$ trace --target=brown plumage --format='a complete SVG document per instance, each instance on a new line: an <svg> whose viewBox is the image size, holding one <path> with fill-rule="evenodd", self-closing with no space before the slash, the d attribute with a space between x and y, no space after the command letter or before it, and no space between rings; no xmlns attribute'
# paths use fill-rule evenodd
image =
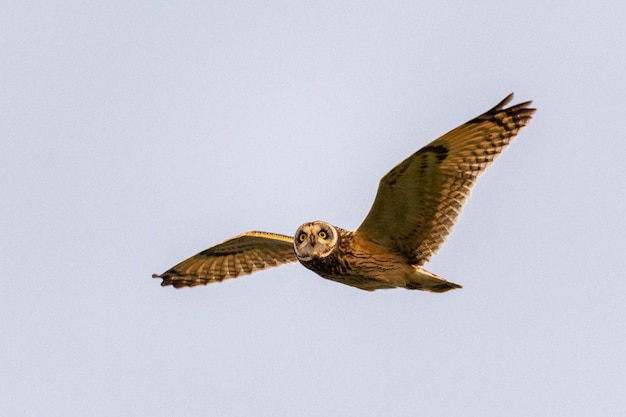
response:
<svg viewBox="0 0 626 417"><path fill-rule="evenodd" d="M201 252L183 261L160 276L154 273L153 277L163 278L162 285L172 285L177 288L219 282L227 278L233 278L242 275L247 275L260 270L298 261L293 249L293 238L285 235L264 232L252 231L234 237Z"/></svg>
<svg viewBox="0 0 626 417"><path fill-rule="evenodd" d="M163 279L162 284L180 287L211 283L296 261L325 278L366 290L400 287L438 292L462 287L439 277L421 267L441 246L450 233L477 178L530 120L535 109L529 108L531 101L505 108L512 99L512 93L493 108L442 136L419 150L395 167L381 179L374 203L362 224L353 233L321 221L306 223L299 227L294 237L263 232L248 232L214 246L180 263L164 273L153 277Z"/></svg>

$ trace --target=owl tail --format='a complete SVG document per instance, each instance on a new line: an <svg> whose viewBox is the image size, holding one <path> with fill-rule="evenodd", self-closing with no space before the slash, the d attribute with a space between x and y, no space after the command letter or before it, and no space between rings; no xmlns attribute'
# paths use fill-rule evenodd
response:
<svg viewBox="0 0 626 417"><path fill-rule="evenodd" d="M406 277L406 283L404 288L411 290L421 290L439 293L463 287L461 285L448 281L420 267L415 267L415 272L412 274Z"/></svg>

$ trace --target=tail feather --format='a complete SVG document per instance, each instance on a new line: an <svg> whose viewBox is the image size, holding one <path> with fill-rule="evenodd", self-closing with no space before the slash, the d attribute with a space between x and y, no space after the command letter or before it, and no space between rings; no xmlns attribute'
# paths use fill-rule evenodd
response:
<svg viewBox="0 0 626 417"><path fill-rule="evenodd" d="M462 288L461 285L448 281L420 267L415 267L415 273L407 277L404 288L411 290L421 290L440 293L455 289Z"/></svg>

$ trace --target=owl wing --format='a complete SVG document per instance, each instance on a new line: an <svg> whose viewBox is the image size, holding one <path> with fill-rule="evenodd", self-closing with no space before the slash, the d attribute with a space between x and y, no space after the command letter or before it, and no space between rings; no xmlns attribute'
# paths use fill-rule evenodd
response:
<svg viewBox="0 0 626 417"><path fill-rule="evenodd" d="M513 98L511 94L492 109L447 133L419 150L395 167L381 179L373 206L364 221L355 232L357 236L378 243L404 256L412 265L422 265L440 248L451 231L477 178L493 161L528 122L536 109L529 108L530 101L504 109Z"/></svg>
<svg viewBox="0 0 626 417"><path fill-rule="evenodd" d="M159 278L163 279L161 286L172 285L177 288L219 282L229 278L235 278L242 275L247 275L257 271L297 261L293 246L293 238L289 236L264 232L253 231L241 234L209 248L183 261L160 275L154 273L152 278Z"/></svg>

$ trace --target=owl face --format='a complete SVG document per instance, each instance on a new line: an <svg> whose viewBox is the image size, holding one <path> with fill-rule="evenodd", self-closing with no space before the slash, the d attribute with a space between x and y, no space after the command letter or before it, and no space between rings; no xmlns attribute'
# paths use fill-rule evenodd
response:
<svg viewBox="0 0 626 417"><path fill-rule="evenodd" d="M297 231L294 238L294 248L296 255L300 261L309 261L315 258L321 258L330 255L335 248L338 240L338 232L336 228L330 224L322 221L317 221L306 223L300 226Z"/></svg>

